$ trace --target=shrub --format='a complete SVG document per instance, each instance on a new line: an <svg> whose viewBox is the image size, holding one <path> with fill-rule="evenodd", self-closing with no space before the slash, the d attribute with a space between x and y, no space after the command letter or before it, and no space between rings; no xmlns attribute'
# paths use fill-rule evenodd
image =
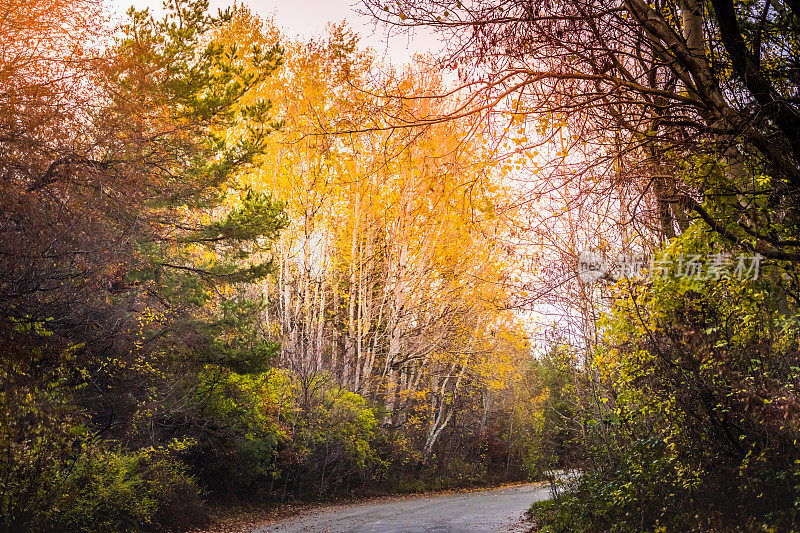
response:
<svg viewBox="0 0 800 533"><path fill-rule="evenodd" d="M203 522L206 518L205 512L197 487L181 466L171 459L154 454L128 454L106 451L102 451L90 456L85 456L77 461L72 471L65 473L59 485L62 496L59 502L46 515L46 529L64 531L108 532L139 531L146 527L181 529Z"/></svg>
<svg viewBox="0 0 800 533"><path fill-rule="evenodd" d="M91 457L84 457L77 462L72 472L68 473L62 483L63 489L63 498L56 508L52 509L49 522L59 530L78 531L95 531L108 532L133 530L144 524L150 523L157 508L157 502L153 494L149 493L147 482L142 478L138 456L120 454L109 452L103 452Z"/></svg>

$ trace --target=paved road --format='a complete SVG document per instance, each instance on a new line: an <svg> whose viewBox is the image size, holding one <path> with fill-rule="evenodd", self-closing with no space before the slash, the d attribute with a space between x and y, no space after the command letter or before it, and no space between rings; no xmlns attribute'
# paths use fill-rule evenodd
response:
<svg viewBox="0 0 800 533"><path fill-rule="evenodd" d="M373 533L498 533L516 533L528 530L522 522L524 512L528 509L532 502L549 498L550 494L548 486L538 484L507 487L476 492L416 497L333 507L306 511L298 516L263 526L252 533L278 532L289 533L309 532L314 533Z"/></svg>

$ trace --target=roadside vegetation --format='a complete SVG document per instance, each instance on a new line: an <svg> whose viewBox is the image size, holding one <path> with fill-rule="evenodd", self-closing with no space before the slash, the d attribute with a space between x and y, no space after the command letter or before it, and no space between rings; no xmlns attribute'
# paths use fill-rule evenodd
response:
<svg viewBox="0 0 800 533"><path fill-rule="evenodd" d="M217 506L321 499L364 494L460 487L525 478L530 467L525 432L532 422L514 398L527 393L528 342L520 321L507 307L513 294L502 286L516 265L497 237L505 231L495 210L507 202L507 187L481 160L479 143L465 140L471 122L394 131L383 127L390 117L412 119L416 110L409 99L379 96L390 91L425 96L441 89L442 80L414 66L401 73L387 73L344 26L333 26L321 41L294 42L241 6L212 17L205 2L170 1L164 19L133 10L116 30L104 25L99 3L69 0L7 1L0 3L0 199L0 320L3 333L0 402L0 531L88 531L183 530L207 521Z"/></svg>
<svg viewBox="0 0 800 533"><path fill-rule="evenodd" d="M180 531L209 522L217 507L463 487L581 472L550 501L534 504L530 513L540 531L792 531L800 524L800 345L800 103L798 93L800 6L790 0L682 0L657 2L366 0L361 7L393 30L439 31L446 49L397 70L380 62L343 23L312 40L291 39L241 5L212 16L205 0L168 0L164 16L131 10L121 27L110 27L94 0L0 0L0 531ZM592 279L580 276L589 250L606 259Z"/></svg>
<svg viewBox="0 0 800 533"><path fill-rule="evenodd" d="M472 97L469 111L495 123L506 136L498 144L498 163L524 181L520 202L527 202L528 223L517 240L536 256L527 280L532 311L555 316L538 356L537 381L547 387L534 455L547 466L579 467L583 475L553 501L535 504L532 511L541 531L796 531L800 504L798 293L800 166L798 79L800 5L791 1L676 0L656 1L475 2L411 0L389 3L367 0L373 15L395 29L430 29L448 38L438 65L455 65L462 89ZM585 251L594 251L596 274L577 280L573 268L586 260Z"/></svg>

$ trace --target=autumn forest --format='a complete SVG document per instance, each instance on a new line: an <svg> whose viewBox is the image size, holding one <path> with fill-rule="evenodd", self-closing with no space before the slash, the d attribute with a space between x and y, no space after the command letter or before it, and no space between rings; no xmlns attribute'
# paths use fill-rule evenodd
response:
<svg viewBox="0 0 800 533"><path fill-rule="evenodd" d="M363 0L352 8L385 35L435 35L442 48L397 66L366 45L346 22L331 23L315 38L297 37L243 3L218 11L205 0L173 0L114 19L101 0L0 0L0 531L201 531L238 510L541 481L549 482L550 496L531 505L526 516L529 531L792 531L800 529L800 88L800 3L790 0Z"/></svg>

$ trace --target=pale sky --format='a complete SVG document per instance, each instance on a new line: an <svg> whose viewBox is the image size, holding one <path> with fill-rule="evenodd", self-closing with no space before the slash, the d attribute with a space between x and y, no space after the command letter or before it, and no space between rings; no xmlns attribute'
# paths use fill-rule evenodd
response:
<svg viewBox="0 0 800 533"><path fill-rule="evenodd" d="M360 6L359 0L239 0L242 4L246 5L255 13L265 17L273 17L276 23L287 35L309 37L322 34L327 23L346 20L354 31L360 35L362 47L370 47L377 51L379 56L398 67L409 60L414 53L435 52L441 47L435 37L428 33L417 33L411 39L406 35L396 35L387 40L387 29L382 26L375 26L372 19L357 12ZM151 12L158 13L162 6L161 0L106 0L121 15L133 4L138 10L150 6ZM234 0L210 0L210 9L214 12L219 8L223 8L232 4Z"/></svg>

